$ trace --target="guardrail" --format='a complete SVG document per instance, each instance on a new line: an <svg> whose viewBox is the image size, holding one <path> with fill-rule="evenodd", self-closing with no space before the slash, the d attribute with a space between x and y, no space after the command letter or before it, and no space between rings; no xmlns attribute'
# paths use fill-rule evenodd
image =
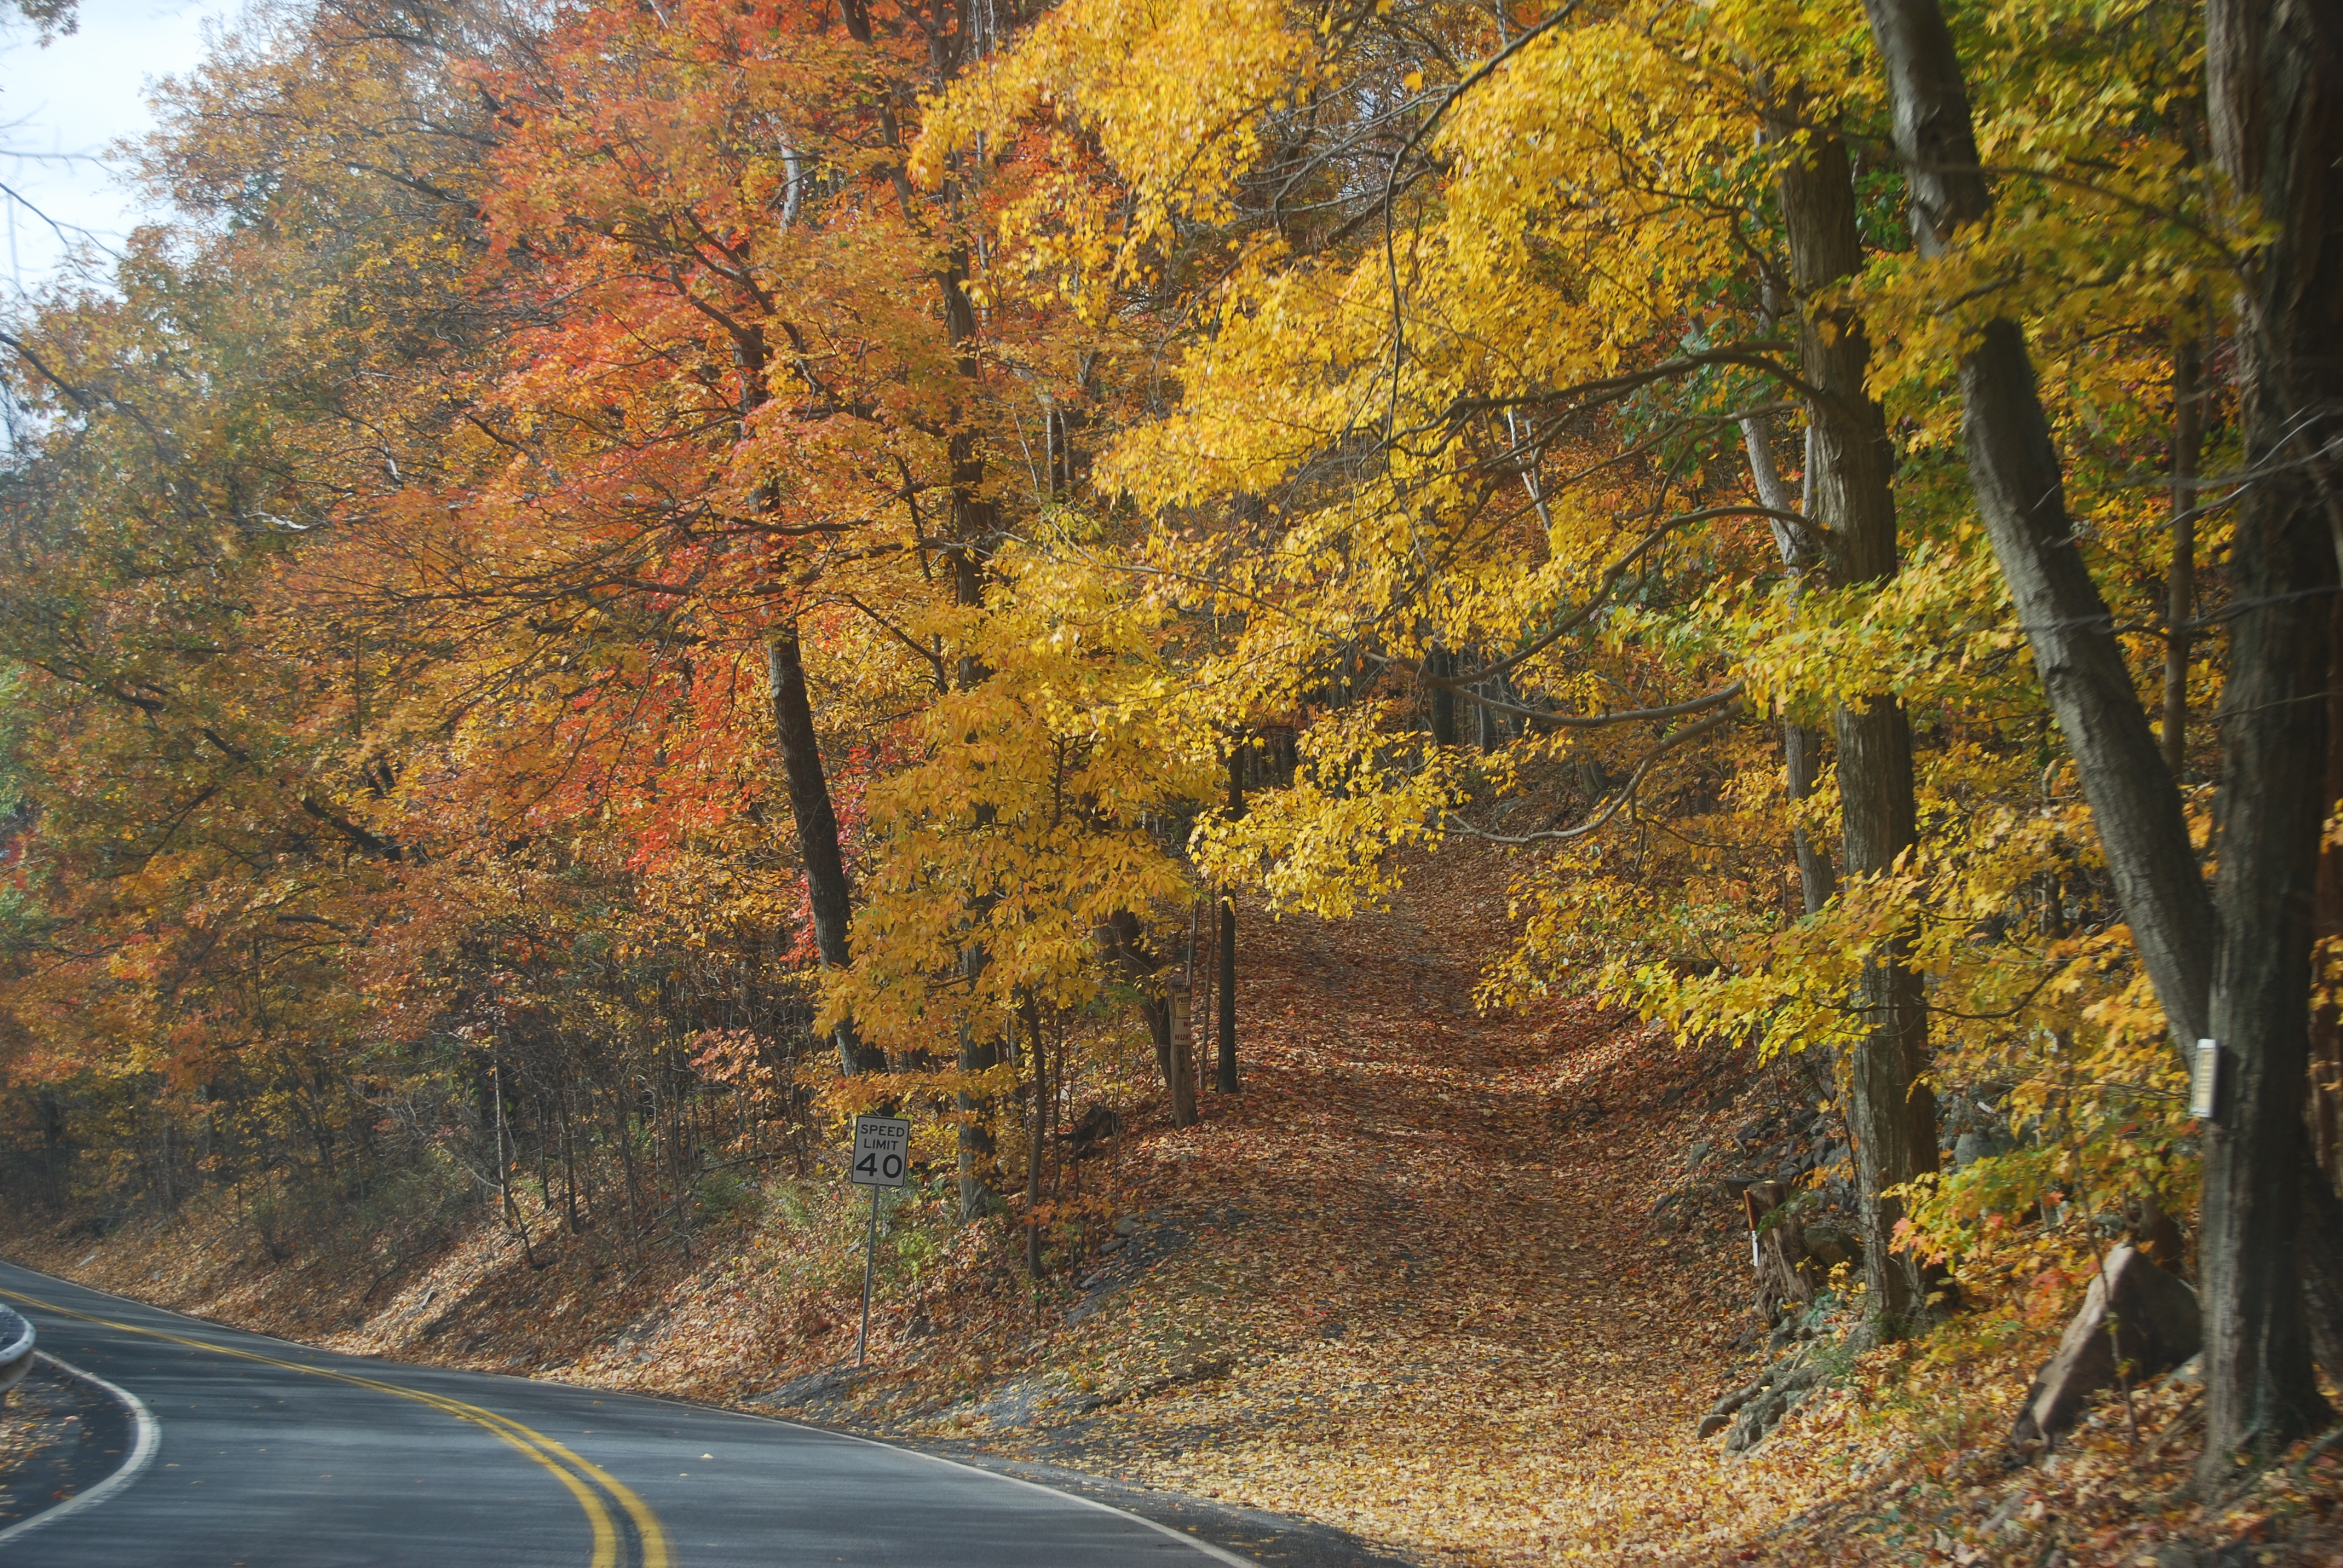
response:
<svg viewBox="0 0 2343 1568"><path fill-rule="evenodd" d="M21 1381L33 1364L35 1335L33 1325L14 1310L0 1305L0 1393L4 1393Z"/></svg>

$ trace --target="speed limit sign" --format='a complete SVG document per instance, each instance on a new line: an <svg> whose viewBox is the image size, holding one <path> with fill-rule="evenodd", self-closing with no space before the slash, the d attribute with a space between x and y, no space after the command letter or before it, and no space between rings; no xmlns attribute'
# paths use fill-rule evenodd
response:
<svg viewBox="0 0 2343 1568"><path fill-rule="evenodd" d="M855 1141L849 1174L853 1185L892 1188L901 1187L906 1181L910 1125L909 1121L865 1115L855 1118Z"/></svg>

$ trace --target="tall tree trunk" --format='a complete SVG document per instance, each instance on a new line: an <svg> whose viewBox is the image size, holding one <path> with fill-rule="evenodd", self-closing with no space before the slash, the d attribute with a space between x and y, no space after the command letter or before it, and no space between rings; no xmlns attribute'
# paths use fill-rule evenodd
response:
<svg viewBox="0 0 2343 1568"><path fill-rule="evenodd" d="M1773 455L1768 420L1753 415L1741 422L1755 488L1761 504L1778 515L1801 511L1782 477ZM1788 798L1795 809L1811 797L1818 773L1822 742L1820 732L1785 715L1782 722ZM1793 849L1800 877L1803 907L1807 915L1817 913L1835 892L1835 873L1827 849L1802 825L1793 828ZM1779 516L1769 519L1779 553L1793 579L1792 591L1795 597L1815 563L1809 540L1793 525Z"/></svg>
<svg viewBox="0 0 2343 1568"><path fill-rule="evenodd" d="M1026 1261L1030 1276L1038 1280L1045 1271L1039 1218L1045 1141L1048 1080L1046 1045L1040 1010L1029 993L1021 1010L1027 1024L1030 1047L1031 1089L1031 1112L1028 1136L1026 1198Z"/></svg>
<svg viewBox="0 0 2343 1568"><path fill-rule="evenodd" d="M2218 903L2223 939L2212 1003L2213 1032L2239 1069L2207 1143L2201 1273L2216 1293L2207 1334L2207 1447L2199 1473L2213 1480L2237 1449L2267 1449L2319 1423L2328 1413L2309 1378L2311 1327L2330 1345L2343 1334L2334 1295L2314 1272L2297 1290L2301 1254L2333 1255L2336 1205L2299 1201L2311 1155L2308 1031L2302 995L2314 950L2315 865L2324 820L2336 799L2328 779L2329 686L2343 676L2328 657L2334 608L2312 590L2333 588L2343 537L2343 26L2330 0L2209 0L2206 9L2207 110L2216 162L2258 219L2279 226L2271 242L2252 254L2238 296L2239 411L2245 468L2258 478L2240 495L2231 551L2234 620L2231 670L2223 700ZM2299 1232L2314 1225L2326 1233L2298 1254Z"/></svg>
<svg viewBox="0 0 2343 1568"><path fill-rule="evenodd" d="M951 466L950 544L946 556L957 607L980 611L984 604L984 566L998 527L998 504L982 494L987 457L977 429L964 424L950 435L947 450ZM975 1218L993 1203L990 1181L997 1145L985 1117L989 1107L964 1089L957 1098L962 1116L958 1141L960 1212L964 1220ZM973 383L981 369L974 345L980 323L968 289L968 253L963 244L955 244L947 253L945 270L939 276L949 342L954 347L959 374ZM978 1034L965 1020L960 1030L960 1065L962 1072L981 1072L1001 1060L999 1041ZM962 691L978 687L990 674L970 644L963 646L956 675ZM961 969L971 988L990 963L990 954L980 940L973 940L961 954ZM969 900L973 925L980 928L997 900L991 890L978 890ZM994 807L980 803L974 811L973 830L982 834L993 825ZM948 77L958 63L938 58L938 75ZM947 206L958 205L957 182L944 192Z"/></svg>
<svg viewBox="0 0 2343 1568"><path fill-rule="evenodd" d="M2119 898L2177 1040L2185 1044L2206 1033L2215 937L2213 904L2197 867L2177 795L2114 635L2113 619L2079 552L2063 495L2063 476L2041 407L2022 335L2014 322L1996 321L1969 344L1959 367L1969 467L1982 517L2066 742L2075 758ZM1914 193L1916 236L1926 252L1942 254L1952 226L1986 219L1992 205L1981 175L1957 59L1936 0L1865 0L1874 35L1887 67L1897 146Z"/></svg>
<svg viewBox="0 0 2343 1568"><path fill-rule="evenodd" d="M1802 825L1794 829L1793 849L1799 870L1803 907L1807 915L1817 913L1836 891L1835 871L1827 846ZM1813 796L1818 777L1823 741L1821 731L1785 719L1784 733L1788 799L1795 808Z"/></svg>
<svg viewBox="0 0 2343 1568"><path fill-rule="evenodd" d="M1453 748L1459 742L1455 695L1448 686L1433 684L1428 688L1430 729L1434 745ZM1425 672L1443 680L1453 677L1456 664L1454 653L1436 644L1426 651Z"/></svg>
<svg viewBox="0 0 2343 1568"><path fill-rule="evenodd" d="M2199 331L2193 323L2177 337L2175 347L2169 558L2167 578L2167 638L2163 696L2162 742L2166 765L2176 782L2182 778L2187 755L2187 685L2195 598L2195 514L2197 494L2197 468L2203 439L2204 397Z"/></svg>
<svg viewBox="0 0 2343 1568"><path fill-rule="evenodd" d="M1850 311L1815 311L1816 297L1858 273L1863 263L1851 172L1843 143L1825 130L1810 129L1802 151L1783 162L1779 187L1798 311L1801 367L1817 395L1809 401L1809 485L1814 522L1824 534L1837 578L1848 585L1882 582L1896 575L1900 563L1891 479L1895 459L1881 411L1864 387L1868 350L1862 320ZM1928 1024L1920 976L1908 964L1909 940L1901 936L1876 950L1862 971L1856 996L1866 1027L1847 1064L1847 1120L1858 1171L1865 1278L1881 1332L1900 1334L1926 1308L1926 1285L1912 1258L1893 1251L1902 1207L1888 1190L1938 1168L1935 1101L1926 1081ZM1899 700L1881 692L1837 709L1835 722L1845 864L1852 876L1883 876L1917 839L1910 729ZM1785 123L1775 133L1787 142L1795 125Z"/></svg>
<svg viewBox="0 0 2343 1568"><path fill-rule="evenodd" d="M2343 1195L2343 1006L2328 1001L2313 1014L2309 1049L2309 1124L2312 1153L2319 1173L2331 1191ZM2337 603L2329 617L2327 763L2322 799L2330 811L2343 797L2343 602ZM2314 893L2314 941L2343 943L2343 849L2325 843L2323 836ZM2330 1373L2343 1383L2343 1367L2336 1367ZM2335 1336L2343 1344L2343 1332Z"/></svg>
<svg viewBox="0 0 2343 1568"><path fill-rule="evenodd" d="M960 1218L972 1221L994 1205L990 1184L998 1143L988 1121L990 1104L964 1088L956 1096L960 1117L957 1155ZM955 512L965 532L949 554L957 604L976 608L982 604L982 568L977 552L975 529L990 518L990 505L956 492ZM990 952L978 933L999 900L994 891L980 889L967 902L973 934L960 954L960 968L971 992L990 961ZM972 1020L964 1017L959 1030L959 1065L962 1073L981 1073L1001 1060L1000 1041L978 1031ZM973 652L964 650L959 664L959 684L964 691L982 683L989 672ZM970 831L980 835L991 830L997 810L990 802L980 802L973 810ZM980 474L980 459L972 460Z"/></svg>
<svg viewBox="0 0 2343 1568"><path fill-rule="evenodd" d="M1198 1121L1196 1062L1194 1046L1194 1023L1192 1008L1192 993L1186 980L1175 980L1167 996L1168 1040L1167 1083L1170 1090L1172 1124L1176 1130L1193 1126Z"/></svg>
<svg viewBox="0 0 2343 1568"><path fill-rule="evenodd" d="M990 1104L964 1088L957 1092L957 1105L961 1116L957 1141L957 1169L960 1218L965 1221L979 1217L993 1205L990 1183L998 1143L986 1119ZM998 1041L979 1036L971 1023L964 1020L959 1030L959 1067L963 1073L980 1073L998 1064L1001 1058ZM961 952L961 970L971 989L990 960L983 946L972 943Z"/></svg>
<svg viewBox="0 0 2343 1568"><path fill-rule="evenodd" d="M1217 907L1218 947L1216 1004L1217 1016L1216 1091L1234 1094L1239 1091L1236 1027L1237 920L1233 888L1222 890ZM1242 745L1232 748L1228 760L1226 809L1231 821L1244 815L1243 770L1245 749Z"/></svg>
<svg viewBox="0 0 2343 1568"><path fill-rule="evenodd" d="M796 630L793 624L768 645L769 667L777 737L808 884L818 952L822 968L847 968L850 962L850 890L843 863L838 824L822 768ZM850 1020L840 1021L834 1036L842 1070L849 1075L885 1070L884 1053L860 1041Z"/></svg>
<svg viewBox="0 0 2343 1568"><path fill-rule="evenodd" d="M2315 456L2324 432L2293 413L2335 418L2333 345L2343 304L2335 185L2343 157L2343 67L2308 0L2211 0L2207 6L2207 84L2216 151L2235 186L2281 224L2281 237L2254 260L2244 399L2247 467L2268 476L2241 497L2231 560L2237 613L2223 708L2218 901L2209 897L2188 839L2177 792L2077 544L2022 330L2007 318L1990 322L1963 354L1960 370L1971 475L1988 534L2085 787L2122 907L2177 1042L2217 1038L2225 1085L2205 1141L2199 1275L2207 1311L2207 1422L2200 1478L2218 1484L2237 1450L2270 1447L2310 1428L2324 1413L2311 1380L2296 1245L2304 1144L2311 899L2325 761L2325 613L2316 601L2336 575ZM1992 216L1958 60L1936 0L1865 0L1887 75L1898 149L1912 184L1916 236L1925 254L1944 253L1956 229Z"/></svg>
<svg viewBox="0 0 2343 1568"><path fill-rule="evenodd" d="M2318 1426L2327 1412L2314 1385L2296 1249L2308 1141L2308 1012L2314 893L2325 799L2328 603L2294 596L2308 583L2334 580L2333 553L2323 527L2304 527L2305 509L2258 506L2250 494L2240 506L2231 551L2231 585L2237 604L2268 603L2236 618L2221 723L2223 784L2217 805L2219 865L2216 901L2222 934L2211 999L2211 1036L2221 1043L2223 1086L2205 1142L2198 1274L2209 1305L2206 1339L2208 1436L2203 1474L2218 1478L2235 1450L2270 1448Z"/></svg>

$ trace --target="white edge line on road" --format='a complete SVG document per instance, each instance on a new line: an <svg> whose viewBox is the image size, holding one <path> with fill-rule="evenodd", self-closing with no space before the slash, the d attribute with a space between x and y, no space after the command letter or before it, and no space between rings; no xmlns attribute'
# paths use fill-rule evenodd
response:
<svg viewBox="0 0 2343 1568"><path fill-rule="evenodd" d="M1087 1496L916 1450L851 1433L813 1426L777 1417L752 1417L882 1449L959 1470L980 1477L1038 1492L1055 1499L1069 1501L1138 1523L1232 1568L1261 1568L1258 1563L1196 1536L1131 1512Z"/></svg>
<svg viewBox="0 0 2343 1568"><path fill-rule="evenodd" d="M127 1459L98 1484L0 1532L1 1545L83 1509L93 1506L130 1483L150 1463L160 1445L160 1425L143 1402L121 1387L72 1365L45 1352L35 1352L36 1357L66 1374L95 1386L119 1402L131 1416L136 1431L132 1451Z"/></svg>
<svg viewBox="0 0 2343 1568"><path fill-rule="evenodd" d="M510 1380L622 1399L636 1399L778 1424L824 1436L874 1446L1095 1509L1137 1523L1231 1568L1260 1568L1260 1563L1184 1532L1091 1497L871 1438L732 1407L667 1400L654 1394L524 1377ZM149 1462L159 1442L159 1425L139 1400L116 1385L70 1366L45 1352L35 1352L38 1357L109 1392L132 1412L139 1428L132 1458L99 1486L0 1532L0 1545L86 1503L95 1503L129 1482ZM156 1312L210 1329L279 1343L297 1350L361 1361L376 1361L380 1358L357 1357L183 1312L1 1260L8 1267L135 1307ZM389 1362L404 1371L463 1372L423 1363ZM500 1378L506 1374L471 1374Z"/></svg>

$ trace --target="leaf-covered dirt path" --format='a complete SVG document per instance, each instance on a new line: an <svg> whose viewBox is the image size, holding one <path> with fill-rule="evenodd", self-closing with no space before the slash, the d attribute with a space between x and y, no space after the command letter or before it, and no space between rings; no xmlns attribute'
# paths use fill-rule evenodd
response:
<svg viewBox="0 0 2343 1568"><path fill-rule="evenodd" d="M1741 1063L1677 1051L1654 1031L1568 1001L1517 1015L1476 1016L1470 999L1480 966L1503 939L1502 862L1453 852L1420 866L1394 911L1335 925L1304 918L1247 922L1240 996L1245 1088L1238 1098L1207 1095L1200 1130L1148 1129L1125 1145L1125 1175L1146 1207L1127 1262L1108 1258L1046 1352L1055 1402L976 1399L925 1428L1329 1523L1422 1554L1483 1563L1614 1556L1684 1544L1689 1522L1719 1518L1721 1476L1713 1446L1694 1442L1692 1424L1737 1361L1732 1342L1755 1323L1723 1195L1715 1193L1684 1235L1654 1220L1654 1202L1679 1179L1685 1146L1733 1119ZM1755 1494L1721 1511L1745 1523L1789 1501Z"/></svg>
<svg viewBox="0 0 2343 1568"><path fill-rule="evenodd" d="M485 1206L444 1238L319 1233L283 1260L266 1255L234 1201L92 1238L67 1225L19 1249L33 1264L224 1321L350 1351L750 1405L821 1422L1054 1464L1323 1523L1419 1561L1485 1565L1696 1554L1784 1517L1816 1495L1813 1473L1725 1461L1692 1435L1696 1417L1746 1363L1737 1348L1754 1337L1744 1234L1715 1181L1687 1175L1689 1147L1724 1146L1775 1090L1731 1052L1680 1052L1654 1030L1569 1000L1485 1017L1471 1002L1479 970L1507 939L1502 857L1458 846L1411 860L1393 910L1341 923L1245 911L1241 950L1241 1094L1204 1093L1200 1128L1170 1130L1157 1089L1125 1112L1116 1154L1084 1165L1090 1191L1111 1172L1130 1235L1033 1288L1001 1226L968 1226L932 1265L881 1294L866 1375L812 1377L851 1358L863 1233L859 1201L819 1172L797 1210L735 1211L691 1242L630 1255L609 1229L568 1237L539 1211L533 1266Z"/></svg>
<svg viewBox="0 0 2343 1568"><path fill-rule="evenodd" d="M2186 1389L2144 1391L2136 1419L2158 1438L2138 1455L2120 1406L2098 1408L2050 1461L2016 1463L2000 1436L2061 1319L1987 1332L1961 1365L1933 1351L1866 1356L1850 1387L1800 1411L1749 1459L1694 1438L1697 1415L1751 1369L1746 1239L1717 1175L1783 1151L1764 1131L1788 1121L1785 1083L1729 1051L1678 1051L1648 1028L1567 1001L1483 1017L1469 1000L1480 967L1505 939L1502 859L1457 846L1414 861L1393 911L1342 923L1246 917L1242 953L1242 1093L1203 1096L1203 1125L1174 1132L1154 1099L1128 1105L1118 1153L1083 1167L1092 1193L1111 1163L1128 1235L1034 1287L1002 1226L940 1227L944 1251L882 1293L867 1373L847 1376L861 1271L860 1202L825 1169L769 1190L766 1208L730 1211L679 1244L628 1250L610 1228L568 1237L538 1208L534 1268L490 1210L392 1233L321 1230L275 1257L235 1196L95 1234L85 1218L13 1247L36 1266L207 1316L347 1350L747 1405L990 1457L1062 1483L1067 1470L1323 1523L1341 1534L1274 1531L1270 1562L1351 1563L1357 1541L1440 1568L1594 1561L1698 1565L2131 1565L2183 1539L2170 1563L2214 1564L2242 1542L2287 1566L2334 1561L2343 1464L2310 1454L2216 1507L2191 1500Z"/></svg>

